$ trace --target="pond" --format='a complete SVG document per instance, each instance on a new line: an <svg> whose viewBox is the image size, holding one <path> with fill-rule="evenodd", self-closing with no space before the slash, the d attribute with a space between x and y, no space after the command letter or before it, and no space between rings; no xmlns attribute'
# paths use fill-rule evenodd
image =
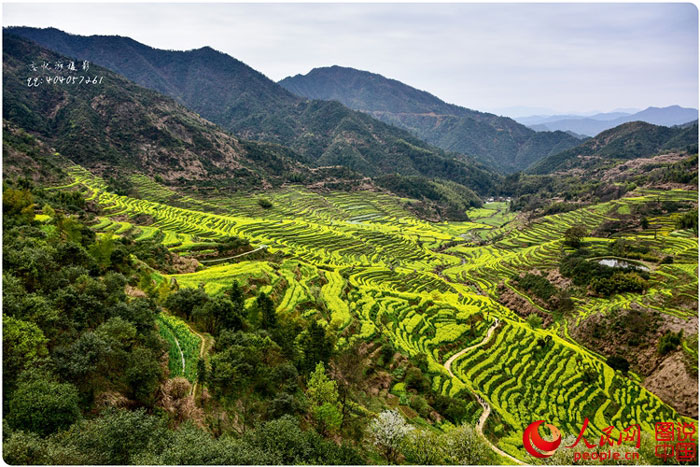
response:
<svg viewBox="0 0 700 467"><path fill-rule="evenodd" d="M607 259L602 259L597 262L600 264L606 266L615 268L634 269L645 271L649 271L650 269L643 265L632 263L617 259L613 258L605 258Z"/></svg>

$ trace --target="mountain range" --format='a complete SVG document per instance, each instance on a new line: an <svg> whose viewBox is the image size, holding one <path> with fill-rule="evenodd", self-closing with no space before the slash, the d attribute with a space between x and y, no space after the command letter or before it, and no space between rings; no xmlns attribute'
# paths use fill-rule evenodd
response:
<svg viewBox="0 0 700 467"><path fill-rule="evenodd" d="M581 140L564 132L537 132L511 119L450 104L429 93L377 74L339 66L315 68L306 75L298 75L281 80L279 84L296 95L311 99L335 100L353 109L367 113L378 119L409 131L429 143L446 150L474 156L503 172L511 172L523 169L540 159L578 145Z"/></svg>
<svg viewBox="0 0 700 467"><path fill-rule="evenodd" d="M158 50L121 36L75 36L55 29L5 28L4 124L36 135L79 164L100 168L118 165L161 176L173 183L194 180L203 185L218 183L237 188L272 186L288 182L317 183L332 173L356 182L361 178L400 195L449 204L442 212L459 212L466 204L478 203L477 195L503 194L503 174L526 169L533 174L550 173L586 164L589 159L644 157L661 151L682 150L697 143L697 123L670 128L638 122L624 124L585 141L563 131L537 132L511 119L449 104L428 93L380 75L336 66L316 69L306 75L286 78L279 85L236 59L207 47L189 51ZM89 60L107 79L102 88L82 88L74 94L59 86L32 89L26 86L27 56L39 60L50 55L55 59ZM608 123L625 116L610 114L590 117L594 121ZM649 118L665 112L647 110Z"/></svg>
<svg viewBox="0 0 700 467"><path fill-rule="evenodd" d="M698 120L698 109L686 108L675 105L661 108L657 107L649 107L644 110L634 113L617 112L601 113L590 116L563 115L518 117L515 120L537 131L566 131L588 136L594 136L604 131L622 124L635 121L640 121L663 126L675 126Z"/></svg>
<svg viewBox="0 0 700 467"><path fill-rule="evenodd" d="M43 83L37 87L27 86L27 79L37 73L29 69L30 64L69 62L69 57L54 52L4 30L3 66L3 125L7 133L14 136L5 140L4 160L12 165L24 165L22 175L31 176L42 148L110 177L126 178L129 173L145 173L175 187L222 188L237 190L264 189L287 183L294 183L339 189L382 188L420 201L412 207L427 217L464 219L468 206L481 204L479 198L469 187L484 195L498 189L500 175L463 157L457 158L414 138L404 131L373 119L369 116L346 108L338 103L318 101L311 104L321 107L327 105L351 116L337 124L344 133L338 133L334 145L344 144L340 137L347 137L356 144L350 149L357 153L365 148L371 153L371 180L355 169L352 159L321 165L306 153L280 144L241 138L212 123L168 96L141 86L106 68L91 63L89 72L101 78L100 84ZM378 129L383 142L375 147L365 128L357 128L357 121ZM318 128L329 123L320 115L316 115Z"/></svg>
<svg viewBox="0 0 700 467"><path fill-rule="evenodd" d="M66 56L95 63L122 75L140 86L152 89L168 96L212 122L242 138L283 145L302 155L309 165L317 167L342 165L364 175L373 177L392 174L429 177L454 181L480 192L489 191L494 185L493 170L487 170L474 160L462 155L446 153L403 130L375 119L365 113L354 111L337 102L300 98L236 59L208 47L189 51L174 51L154 49L129 38L114 36L80 36L68 34L53 28L43 29L15 27L6 29L9 33L28 39Z"/></svg>

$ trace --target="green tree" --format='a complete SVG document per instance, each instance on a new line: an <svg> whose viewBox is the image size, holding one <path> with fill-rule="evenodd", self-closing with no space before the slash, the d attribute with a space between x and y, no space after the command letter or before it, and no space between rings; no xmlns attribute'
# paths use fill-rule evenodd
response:
<svg viewBox="0 0 700 467"><path fill-rule="evenodd" d="M113 348L126 349L130 348L137 341L137 330L134 324L120 317L113 317L102 324L96 329L95 334L102 339L110 344Z"/></svg>
<svg viewBox="0 0 700 467"><path fill-rule="evenodd" d="M30 190L26 189L18 189L8 188L3 191L3 213L6 215L18 217L20 222L25 223L29 223L34 217L34 199Z"/></svg>
<svg viewBox="0 0 700 467"><path fill-rule="evenodd" d="M69 242L80 244L82 240L83 225L72 216L65 216L60 214L56 216L56 223L57 233L64 239Z"/></svg>
<svg viewBox="0 0 700 467"><path fill-rule="evenodd" d="M698 211L697 209L687 212L677 219L676 224L676 229L689 229L693 231L697 236L698 232Z"/></svg>
<svg viewBox="0 0 700 467"><path fill-rule="evenodd" d="M579 248L582 244L583 239L587 234L586 230L583 226L577 225L566 230L564 234L564 242L565 244L574 248Z"/></svg>
<svg viewBox="0 0 700 467"><path fill-rule="evenodd" d="M240 310L244 310L245 306L245 296L238 282L239 281L234 281L231 286L226 293L229 297L235 308Z"/></svg>
<svg viewBox="0 0 700 467"><path fill-rule="evenodd" d="M430 382L424 377L423 373L420 368L416 367L411 367L406 371L406 375L404 381L408 389L414 389L420 392L427 390L430 386Z"/></svg>
<svg viewBox="0 0 700 467"><path fill-rule="evenodd" d="M13 381L19 374L23 370L33 365L39 360L49 354L46 346L47 340L41 330L33 323L16 319L3 314L3 374L6 383Z"/></svg>
<svg viewBox="0 0 700 467"><path fill-rule="evenodd" d="M89 251L97 263L103 270L108 269L111 265L111 257L116 247L113 238L113 232L107 232L98 238L94 244L90 246Z"/></svg>
<svg viewBox="0 0 700 467"><path fill-rule="evenodd" d="M201 324L210 333L217 335L224 329L234 331L244 329L244 321L243 310L235 307L232 301L224 295L221 295L209 300L201 307L196 309L193 316L195 320Z"/></svg>
<svg viewBox="0 0 700 467"><path fill-rule="evenodd" d="M91 420L86 420L71 427L64 439L78 450L83 457L80 463L85 464L131 464L133 457L147 449L157 449L161 442L166 439L167 431L165 420L159 417L149 415L142 409L133 410L117 409L107 409L101 416Z"/></svg>
<svg viewBox="0 0 700 467"><path fill-rule="evenodd" d="M197 380L200 384L205 382L207 379L207 368L206 363L204 359L200 357L197 362Z"/></svg>
<svg viewBox="0 0 700 467"><path fill-rule="evenodd" d="M438 412L453 423L456 424L462 422L468 413L468 407L467 402L462 399L441 395L437 395L432 405Z"/></svg>
<svg viewBox="0 0 700 467"><path fill-rule="evenodd" d="M186 422L174 430L167 430L162 443L158 443L155 447L163 449L148 449L130 457L133 464L150 465L265 465L281 464L279 456L259 449L242 440L229 436L213 437L207 432L197 427L192 422Z"/></svg>
<svg viewBox="0 0 700 467"><path fill-rule="evenodd" d="M300 372L307 373L315 369L317 362L328 363L332 354L333 347L333 343L330 337L326 335L326 330L320 325L316 321L312 321L307 330L301 333L298 340L302 357L300 364Z"/></svg>
<svg viewBox="0 0 700 467"><path fill-rule="evenodd" d="M338 400L337 382L327 377L325 366L322 362L318 362L315 369L310 375L308 385L307 394L313 403L319 405L325 403L336 403Z"/></svg>
<svg viewBox="0 0 700 467"><path fill-rule="evenodd" d="M107 364L107 357L112 351L109 343L94 332L88 331L81 335L69 345L57 348L54 352L54 359L58 371L77 386L83 393L91 393L94 388L92 379L98 374L106 376L106 372L110 369Z"/></svg>
<svg viewBox="0 0 700 467"><path fill-rule="evenodd" d="M222 332L216 342L216 353L210 357L210 368L207 383L214 394L224 397L240 396L254 389L259 393L274 392L270 386L274 374L269 368L280 360L279 347L268 336L241 331L235 332L227 330Z"/></svg>
<svg viewBox="0 0 700 467"><path fill-rule="evenodd" d="M338 404L325 403L321 405L313 406L311 410L312 415L316 423L316 427L321 433L326 435L337 432L341 425L343 420L342 412L339 408Z"/></svg>
<svg viewBox="0 0 700 467"><path fill-rule="evenodd" d="M126 373L126 379L130 387L130 395L136 400L142 404L149 406L153 404L156 391L159 385L162 375L162 371L157 359L151 350L139 346L132 351Z"/></svg>
<svg viewBox="0 0 700 467"><path fill-rule="evenodd" d="M532 313L527 316L526 321L529 326L533 329L537 329L541 327L543 322L542 318L538 315L534 313Z"/></svg>
<svg viewBox="0 0 700 467"><path fill-rule="evenodd" d="M313 430L301 431L298 421L292 417L287 415L276 420L270 421L253 431L246 433L243 438L250 446L273 455L279 460L275 463L288 465L311 464L338 464L342 465L353 464L365 464L363 460L354 449L346 445L338 445L331 441L326 440Z"/></svg>
<svg viewBox="0 0 700 467"><path fill-rule="evenodd" d="M318 362L315 370L311 373L308 384L307 394L311 403L311 412L318 428L323 433L335 432L340 427L343 418L342 413L342 408L338 400L339 396L336 381L329 378L326 373L324 363Z"/></svg>
<svg viewBox="0 0 700 467"><path fill-rule="evenodd" d="M273 329L277 327L277 319L276 312L273 301L263 292L257 297L256 304L260 311L261 321L261 327L268 330Z"/></svg>
<svg viewBox="0 0 700 467"><path fill-rule="evenodd" d="M16 390L12 394L9 400L9 406L8 421L11 427L18 429L28 430L44 436L68 427L76 421L80 415L78 392L73 385L66 383L59 383L45 379L32 379L19 383Z"/></svg>
<svg viewBox="0 0 700 467"><path fill-rule="evenodd" d="M164 306L169 310L181 317L187 320L191 320L192 318L193 311L201 307L209 301L209 297L202 288L183 288L169 295L165 301Z"/></svg>
<svg viewBox="0 0 700 467"><path fill-rule="evenodd" d="M6 433L6 438L3 443L3 460L11 465L32 465L47 464L53 461L46 457L46 442L40 436L35 433L22 431L18 431L10 433Z"/></svg>

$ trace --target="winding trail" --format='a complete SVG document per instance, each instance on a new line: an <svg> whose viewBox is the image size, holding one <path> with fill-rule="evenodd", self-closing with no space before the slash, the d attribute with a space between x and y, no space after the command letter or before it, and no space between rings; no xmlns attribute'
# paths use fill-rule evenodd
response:
<svg viewBox="0 0 700 467"><path fill-rule="evenodd" d="M477 394L475 394L477 400L482 407L483 411L476 425L476 430L486 441L491 449L497 454L512 461L516 464L521 465L525 465L524 463L507 453L503 451L491 442L483 433L483 428L487 419L491 412L491 408L489 404ZM467 352L483 345L488 342L499 323L498 319L494 317L494 322L488 330L486 335L483 340L476 344L467 347L452 356L445 362L444 366L451 377L458 379L451 370L452 363Z"/></svg>
<svg viewBox="0 0 700 467"><path fill-rule="evenodd" d="M490 338L493 332L499 324L499 320L496 318L494 318L494 322L488 330L486 335L482 341L476 344L467 347L458 352L452 356L445 362L444 366L452 378L458 378L452 373L451 366L453 362L467 352L473 349L481 346L485 344Z"/></svg>
<svg viewBox="0 0 700 467"><path fill-rule="evenodd" d="M262 244L257 248L253 250L237 255L229 257L223 258L218 258L207 260L200 260L199 262L203 264L214 262L224 262L229 260L234 259L254 253L268 248L268 245Z"/></svg>
<svg viewBox="0 0 700 467"><path fill-rule="evenodd" d="M184 378L186 365L184 354L181 348L178 340L175 334L172 330L170 330L171 334L172 334L176 344L181 357L182 365L182 370L183 376Z"/></svg>

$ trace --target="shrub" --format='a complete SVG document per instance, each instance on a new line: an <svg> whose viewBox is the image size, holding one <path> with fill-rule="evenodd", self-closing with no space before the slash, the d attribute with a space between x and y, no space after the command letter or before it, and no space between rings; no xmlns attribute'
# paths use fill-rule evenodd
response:
<svg viewBox="0 0 700 467"><path fill-rule="evenodd" d="M663 335L659 341L658 346L658 353L661 355L665 355L672 351L676 350L681 343L682 337L682 330L675 333L669 330Z"/></svg>
<svg viewBox="0 0 700 467"><path fill-rule="evenodd" d="M410 389L414 389L420 392L425 391L429 385L420 368L412 367L407 370L405 380L406 387Z"/></svg>
<svg viewBox="0 0 700 467"><path fill-rule="evenodd" d="M687 212L681 217L677 220L676 225L676 229L689 229L694 231L697 236L698 230L698 210L696 209L693 211Z"/></svg>
<svg viewBox="0 0 700 467"><path fill-rule="evenodd" d="M537 329L541 327L543 322L542 318L538 315L534 313L533 313L529 315L528 315L526 319L527 324L533 329Z"/></svg>
<svg viewBox="0 0 700 467"><path fill-rule="evenodd" d="M467 404L464 400L443 395L438 395L435 399L433 406L438 412L454 424L457 424L463 421L467 414Z"/></svg>
<svg viewBox="0 0 700 467"><path fill-rule="evenodd" d="M263 198L259 198L257 201L260 207L261 207L264 209L269 209L273 207L273 203L268 200Z"/></svg>
<svg viewBox="0 0 700 467"><path fill-rule="evenodd" d="M79 418L80 414L78 403L78 391L72 384L61 383L40 379L20 383L9 401L9 408L8 421L12 427L26 429L41 435L46 435L68 427Z"/></svg>
<svg viewBox="0 0 700 467"><path fill-rule="evenodd" d="M530 292L544 301L548 301L551 297L557 293L557 288L553 285L544 277L530 273L526 273L524 277L517 277L516 281L519 287Z"/></svg>
<svg viewBox="0 0 700 467"><path fill-rule="evenodd" d="M597 295L604 296L609 296L618 293L623 293L627 292L640 293L645 291L649 285L637 272L616 272L609 278L602 277L592 279L590 283L591 288Z"/></svg>
<svg viewBox="0 0 700 467"><path fill-rule="evenodd" d="M430 413L431 408L427 402L422 396L418 395L413 395L410 400L410 407L416 411L420 416L424 418L428 418Z"/></svg>
<svg viewBox="0 0 700 467"><path fill-rule="evenodd" d="M619 370L623 373L628 373L630 365L628 360L623 357L619 356L611 356L607 358L606 362L612 369Z"/></svg>

